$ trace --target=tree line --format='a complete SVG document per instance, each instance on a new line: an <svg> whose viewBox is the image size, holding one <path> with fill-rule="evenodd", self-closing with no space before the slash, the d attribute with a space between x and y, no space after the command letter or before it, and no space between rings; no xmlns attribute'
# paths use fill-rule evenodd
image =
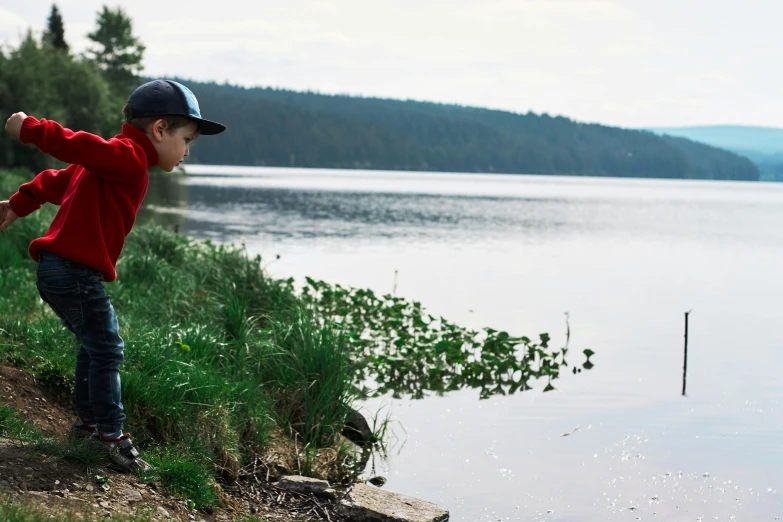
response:
<svg viewBox="0 0 783 522"><path fill-rule="evenodd" d="M209 140L200 140L193 146L189 162L211 164L465 172L480 172L713 179L759 180L759 169L746 159L729 152L679 138L574 121L545 114L526 114L435 103L332 95L267 88L246 88L232 85L181 80L195 92L205 113L228 125L228 131ZM132 33L132 20L120 9L103 8L97 15L95 30L88 35L93 44L87 52L76 56L69 50L58 9L53 5L47 29L38 39L30 31L16 49L0 53L0 108L5 115L20 110L39 116L56 119L70 128L88 130L108 137L118 132L122 120L121 109L132 89L140 84L144 46ZM0 140L0 166L24 165L34 169L49 167L50 160L29 147L19 146L3 136Z"/></svg>
<svg viewBox="0 0 783 522"><path fill-rule="evenodd" d="M215 115L228 126L228 132L194 145L191 161L213 164L446 171L453 172L483 172L697 179L758 180L758 168L748 160L730 152L680 138L657 136L650 132L581 123L565 118L533 113L521 114L495 110L425 102L343 96L265 88L247 88L225 84L204 83L182 80L193 88L206 112Z"/></svg>

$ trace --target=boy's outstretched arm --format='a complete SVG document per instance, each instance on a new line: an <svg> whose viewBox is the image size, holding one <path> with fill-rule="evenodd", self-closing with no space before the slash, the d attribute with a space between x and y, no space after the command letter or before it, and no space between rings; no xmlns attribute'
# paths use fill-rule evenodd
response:
<svg viewBox="0 0 783 522"><path fill-rule="evenodd" d="M18 217L11 207L9 201L0 201L0 233L4 232L7 227L15 221Z"/></svg>
<svg viewBox="0 0 783 522"><path fill-rule="evenodd" d="M11 197L9 201L0 202L0 233L19 217L23 217L33 212L47 202L60 205L76 166L72 165L62 170L46 170L38 174L32 181L21 186L18 192ZM22 112L18 112L9 117L5 125L5 130L11 137L19 139L24 121L28 116Z"/></svg>
<svg viewBox="0 0 783 522"><path fill-rule="evenodd" d="M9 199L10 206L17 217L24 217L39 209L44 203L51 203L57 205L61 205L72 178L79 165L71 165L61 170L51 169L40 172L33 180L20 186L19 190Z"/></svg>
<svg viewBox="0 0 783 522"><path fill-rule="evenodd" d="M6 132L17 138L23 143L35 145L40 150L65 163L78 164L88 168L94 175L111 181L137 183L139 180L132 179L132 175L138 172L138 165L146 161L145 156L127 142L115 139L106 140L93 134L81 131L75 132L62 126L54 121L44 119L40 120L22 113L16 113L10 117L6 124Z"/></svg>

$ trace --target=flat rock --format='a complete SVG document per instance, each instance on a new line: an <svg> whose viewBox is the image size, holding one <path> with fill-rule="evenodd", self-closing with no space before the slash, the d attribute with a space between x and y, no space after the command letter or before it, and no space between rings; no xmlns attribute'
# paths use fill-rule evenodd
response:
<svg viewBox="0 0 783 522"><path fill-rule="evenodd" d="M338 512L352 522L446 522L449 518L448 511L426 501L382 490L375 487L357 483L343 499L337 507Z"/></svg>
<svg viewBox="0 0 783 522"><path fill-rule="evenodd" d="M300 493L307 494L311 493L320 495L327 494L332 491L328 482L323 480L301 476L292 475L288 475L280 478L277 483L277 486L283 489Z"/></svg>

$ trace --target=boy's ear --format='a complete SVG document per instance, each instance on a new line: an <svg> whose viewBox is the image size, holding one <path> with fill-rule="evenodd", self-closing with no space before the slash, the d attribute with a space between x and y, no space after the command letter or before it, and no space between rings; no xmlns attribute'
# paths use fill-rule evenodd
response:
<svg viewBox="0 0 783 522"><path fill-rule="evenodd" d="M163 139L163 135L166 130L168 130L168 123L163 119L158 119L150 124L150 137L155 141L160 143Z"/></svg>

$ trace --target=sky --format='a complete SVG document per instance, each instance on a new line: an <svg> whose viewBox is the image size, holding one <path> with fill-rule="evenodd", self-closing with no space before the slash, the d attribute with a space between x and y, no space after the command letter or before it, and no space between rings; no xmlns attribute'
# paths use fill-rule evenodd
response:
<svg viewBox="0 0 783 522"><path fill-rule="evenodd" d="M422 100L564 116L580 121L627 127L645 127L724 124L783 127L783 40L780 36L783 3L778 0L284 0L198 0L182 1L160 0L57 0L66 25L66 38L74 52L83 52L90 43L85 35L94 28L96 14L103 4L123 7L134 21L134 32L146 46L144 75L155 77L172 77L376 97ZM0 44L14 47L28 28L42 32L51 7L51 0L0 0Z"/></svg>

